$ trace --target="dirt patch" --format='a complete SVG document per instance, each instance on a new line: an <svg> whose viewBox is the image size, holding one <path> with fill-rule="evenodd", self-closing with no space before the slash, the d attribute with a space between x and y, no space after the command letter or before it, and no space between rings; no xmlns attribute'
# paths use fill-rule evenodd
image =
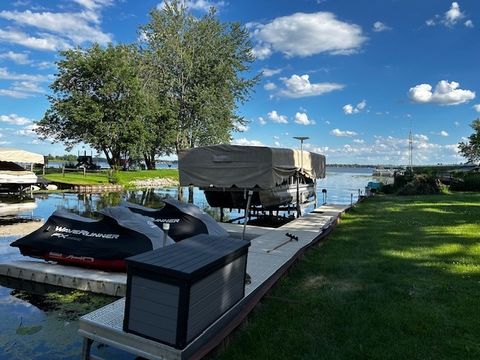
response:
<svg viewBox="0 0 480 360"><path fill-rule="evenodd" d="M317 289L327 289L332 291L343 292L347 292L358 291L364 289L364 285L351 281L332 278L328 278L322 275L318 275L312 276L306 278L303 283L303 287L308 290Z"/></svg>

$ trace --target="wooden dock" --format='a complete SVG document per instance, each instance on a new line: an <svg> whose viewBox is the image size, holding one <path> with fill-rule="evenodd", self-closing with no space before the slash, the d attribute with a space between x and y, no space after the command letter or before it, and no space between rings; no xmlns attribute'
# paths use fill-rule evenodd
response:
<svg viewBox="0 0 480 360"><path fill-rule="evenodd" d="M80 320L79 334L84 337L83 359L89 359L91 346L93 341L109 345L148 359L160 360L171 359L200 359L221 343L223 339L239 325L265 294L280 278L305 250L328 234L334 227L342 213L347 210L349 206L325 205L304 216L276 229L256 229L261 234L251 240L247 263L247 272L251 278L251 283L246 285L244 298L234 306L189 344L185 349L181 350L132 334L123 331L123 320L125 303L124 298L84 316ZM298 237L298 241L294 240L288 241L287 233ZM235 227L239 225L229 225L228 231L238 233Z"/></svg>

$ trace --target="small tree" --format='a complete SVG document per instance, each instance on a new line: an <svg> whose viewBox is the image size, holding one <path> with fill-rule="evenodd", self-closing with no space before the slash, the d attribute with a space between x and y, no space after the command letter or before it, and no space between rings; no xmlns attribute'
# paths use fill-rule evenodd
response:
<svg viewBox="0 0 480 360"><path fill-rule="evenodd" d="M480 162L480 119L476 119L470 125L474 131L474 133L468 137L468 142L460 142L458 145L460 153L471 162Z"/></svg>
<svg viewBox="0 0 480 360"><path fill-rule="evenodd" d="M126 159L142 157L154 137L148 122L157 116L158 108L155 101L144 88L142 78L140 77L139 54L134 47L126 45L113 45L103 48L96 44L88 49L74 49L61 52L63 59L56 63L59 71L50 87L53 91L53 95L49 96L50 107L38 125L37 133L63 143L69 151L74 145L82 142L105 154L107 160L112 168L119 168Z"/></svg>

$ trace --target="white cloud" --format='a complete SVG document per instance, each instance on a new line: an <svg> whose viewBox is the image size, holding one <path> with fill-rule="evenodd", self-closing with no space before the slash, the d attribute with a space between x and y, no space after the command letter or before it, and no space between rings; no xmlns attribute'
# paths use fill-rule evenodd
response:
<svg viewBox="0 0 480 360"><path fill-rule="evenodd" d="M48 51L55 51L65 49L69 47L69 45L66 41L55 36L43 34L42 37L31 36L23 32L15 30L4 30L0 29L0 41L21 45L30 48L37 50Z"/></svg>
<svg viewBox="0 0 480 360"><path fill-rule="evenodd" d="M363 144L366 142L362 139L354 139L353 142L357 144Z"/></svg>
<svg viewBox="0 0 480 360"><path fill-rule="evenodd" d="M276 147L280 147L280 145L281 145L279 141L275 141L274 144Z"/></svg>
<svg viewBox="0 0 480 360"><path fill-rule="evenodd" d="M433 92L431 84L419 84L409 89L409 96L412 101L419 103L436 103L442 105L458 105L469 101L475 98L475 92L468 90L459 89L459 83L453 81L449 82L445 80L440 80L436 86Z"/></svg>
<svg viewBox="0 0 480 360"><path fill-rule="evenodd" d="M29 59L28 54L24 53L18 53L11 51L9 51L2 54L0 54L0 59L4 59L9 60L22 65L30 64L32 61Z"/></svg>
<svg viewBox="0 0 480 360"><path fill-rule="evenodd" d="M455 120L454 124L457 128L458 127L460 126L460 122L456 121Z"/></svg>
<svg viewBox="0 0 480 360"><path fill-rule="evenodd" d="M75 44L81 44L85 42L97 42L101 44L106 44L112 41L111 35L103 32L98 26L98 15L90 12L68 13L38 12L34 12L27 10L22 12L14 11L4 11L0 11L0 17L14 22L22 26L28 26L53 33L60 37L64 37L70 40Z"/></svg>
<svg viewBox="0 0 480 360"><path fill-rule="evenodd" d="M254 146L265 146L263 143L257 140L249 140L245 138L241 138L239 139L233 139L231 142L232 145L237 145Z"/></svg>
<svg viewBox="0 0 480 360"><path fill-rule="evenodd" d="M366 100L363 100L360 102L355 106L348 104L344 105L342 109L346 115L356 114L362 111L366 106Z"/></svg>
<svg viewBox="0 0 480 360"><path fill-rule="evenodd" d="M338 137L351 137L359 135L356 132L347 130L345 131L343 131L341 130L337 128L330 131L330 135Z"/></svg>
<svg viewBox="0 0 480 360"><path fill-rule="evenodd" d="M375 32L380 32L387 31L391 30L391 27L388 26L382 22L378 21L376 21L373 25L373 29L371 29Z"/></svg>
<svg viewBox="0 0 480 360"><path fill-rule="evenodd" d="M278 74L282 72L284 70L282 69L276 69L264 68L260 71L262 71L263 76L268 77L270 77Z"/></svg>
<svg viewBox="0 0 480 360"><path fill-rule="evenodd" d="M287 16L279 17L266 24L250 24L253 29L253 38L257 42L253 53L260 59L264 59L268 57L274 52L279 52L289 57L297 56L304 57L322 53L327 53L336 55L341 54L345 55L354 53L359 51L362 45L367 39L363 34L360 26L338 20L334 14L329 12L319 12L315 13L297 13Z"/></svg>
<svg viewBox="0 0 480 360"><path fill-rule="evenodd" d="M113 0L72 0L81 6L89 10L94 11L106 6L109 6L113 4Z"/></svg>
<svg viewBox="0 0 480 360"><path fill-rule="evenodd" d="M24 128L15 132L16 135L29 136L35 136L37 135L35 131L38 126L35 124L31 124L24 127Z"/></svg>
<svg viewBox="0 0 480 360"><path fill-rule="evenodd" d="M12 90L21 92L32 93L39 93L37 94L45 93L45 90L39 86L37 82L25 81L21 81L19 82L14 82L12 85Z"/></svg>
<svg viewBox="0 0 480 360"><path fill-rule="evenodd" d="M10 73L7 68L0 68L0 79L7 80L27 81L31 81L38 82L48 81L48 77L43 75L20 74L14 73Z"/></svg>
<svg viewBox="0 0 480 360"><path fill-rule="evenodd" d="M430 140L429 139L428 136L427 136L423 134L414 134L413 138L421 142L425 142Z"/></svg>
<svg viewBox="0 0 480 360"><path fill-rule="evenodd" d="M465 17L465 15L461 12L459 4L456 2L452 2L451 7L445 14L444 19L444 24L447 26L451 26L455 25L458 21Z"/></svg>
<svg viewBox="0 0 480 360"><path fill-rule="evenodd" d="M264 86L264 89L268 91L271 91L276 89L278 87L274 84L276 83L271 82L267 82Z"/></svg>
<svg viewBox="0 0 480 360"><path fill-rule="evenodd" d="M309 119L307 114L305 113L303 113L297 112L295 116L295 123L302 125L311 125L315 124L315 121L311 119Z"/></svg>
<svg viewBox="0 0 480 360"><path fill-rule="evenodd" d="M441 131L437 133L433 133L433 134L444 137L448 137L449 136L448 132L444 131L446 130L441 130Z"/></svg>
<svg viewBox="0 0 480 360"><path fill-rule="evenodd" d="M463 19L466 17L465 13L461 11L460 6L458 2L452 2L450 8L442 15L436 15L432 18L427 20L426 23L427 26L434 26L438 24L443 24L444 26L452 28ZM474 26L472 20L466 20L464 23L465 26L471 28Z"/></svg>
<svg viewBox="0 0 480 360"><path fill-rule="evenodd" d="M0 89L0 96L4 96L21 99L26 98L33 96L33 94L29 93L21 92L9 89Z"/></svg>
<svg viewBox="0 0 480 360"><path fill-rule="evenodd" d="M476 104L472 107L478 112L480 112L480 104Z"/></svg>
<svg viewBox="0 0 480 360"><path fill-rule="evenodd" d="M285 85L284 89L280 90L279 95L287 97L296 98L315 96L321 95L332 91L344 89L344 85L335 83L311 83L307 74L299 76L295 74L288 78L281 78Z"/></svg>
<svg viewBox="0 0 480 360"><path fill-rule="evenodd" d="M13 114L5 115L0 115L0 122L1 122L13 125L23 125L30 124L31 120L25 117L20 116L16 114L12 113Z"/></svg>
<svg viewBox="0 0 480 360"><path fill-rule="evenodd" d="M266 125L267 121L262 117L259 117L258 120L261 126L262 125Z"/></svg>
<svg viewBox="0 0 480 360"><path fill-rule="evenodd" d="M276 123L281 123L285 124L288 123L288 119L287 116L278 114L277 111L274 110L270 112L267 115L269 119Z"/></svg>
<svg viewBox="0 0 480 360"><path fill-rule="evenodd" d="M235 129L240 132L245 132L249 130L249 126L245 125L247 124L242 124L238 122L235 122L234 125Z"/></svg>

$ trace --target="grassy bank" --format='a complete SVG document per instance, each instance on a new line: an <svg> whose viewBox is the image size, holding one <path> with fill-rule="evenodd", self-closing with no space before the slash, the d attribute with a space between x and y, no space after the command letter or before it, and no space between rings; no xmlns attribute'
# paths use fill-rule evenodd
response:
<svg viewBox="0 0 480 360"><path fill-rule="evenodd" d="M138 180L153 178L170 178L178 181L178 170L174 169L158 169L156 170L121 171L116 172L114 176L109 175L108 171L96 172L87 172L85 178L82 172L70 172L63 174L59 173L47 174L44 177L47 181L56 182L73 185L90 185L107 184L112 182L112 180L117 183L124 186L129 186L130 182Z"/></svg>
<svg viewBox="0 0 480 360"><path fill-rule="evenodd" d="M480 359L480 323L478 319L480 292L480 194L451 194L447 195L413 197L377 197L366 201L346 215L338 227L323 246L312 249L262 302L253 313L246 328L238 334L220 359L471 359Z"/></svg>

